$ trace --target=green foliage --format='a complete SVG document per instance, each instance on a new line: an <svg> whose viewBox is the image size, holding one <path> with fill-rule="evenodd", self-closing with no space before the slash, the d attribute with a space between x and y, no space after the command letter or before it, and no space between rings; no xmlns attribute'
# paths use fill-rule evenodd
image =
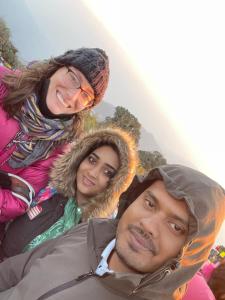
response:
<svg viewBox="0 0 225 300"><path fill-rule="evenodd" d="M132 135L135 139L136 143L138 143L140 137L140 133L141 125L138 121L136 117L133 115L126 109L124 107L118 106L115 110L113 117L106 117L104 121L99 122L91 111L86 114L84 125L84 129L86 132L92 129L97 129L95 128L110 126L114 127L118 127L126 131ZM153 168L162 165L166 164L167 162L160 152L156 151L151 152L147 151L140 150L138 151L140 162L137 168L137 175L143 175Z"/></svg>
<svg viewBox="0 0 225 300"><path fill-rule="evenodd" d="M140 137L140 133L141 125L136 117L129 112L128 110L123 107L119 106L117 106L114 113L113 117L107 117L102 123L102 125L109 126L109 125L114 126L116 126L130 133L133 138L134 138L136 143L138 144Z"/></svg>
<svg viewBox="0 0 225 300"><path fill-rule="evenodd" d="M139 157L141 166L139 166L140 171L143 173L143 169L146 171L146 172L155 167L166 164L167 162L165 158L164 158L160 152L156 151L151 152L147 151L139 150ZM142 169L141 169L141 167L144 168Z"/></svg>
<svg viewBox="0 0 225 300"><path fill-rule="evenodd" d="M84 131L87 132L91 130L92 129L97 129L99 127L99 123L96 118L93 114L92 112L88 112L88 114L87 112L84 118Z"/></svg>
<svg viewBox="0 0 225 300"><path fill-rule="evenodd" d="M17 55L18 50L15 47L12 43L10 39L11 38L10 31L5 22L1 17L0 20L0 58L1 56L4 60L4 64L5 62L7 67L9 65L7 65L8 63L11 67L16 68L19 66L21 66L21 63L18 58Z"/></svg>

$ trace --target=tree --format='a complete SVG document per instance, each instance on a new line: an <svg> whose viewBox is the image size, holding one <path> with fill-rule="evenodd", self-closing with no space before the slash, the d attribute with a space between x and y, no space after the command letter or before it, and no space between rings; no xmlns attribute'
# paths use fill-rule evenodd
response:
<svg viewBox="0 0 225 300"><path fill-rule="evenodd" d="M84 131L87 132L91 130L92 129L96 129L100 126L98 121L97 120L97 119L92 112L89 112L85 114L84 121Z"/></svg>
<svg viewBox="0 0 225 300"><path fill-rule="evenodd" d="M12 43L10 39L11 37L10 31L5 22L1 17L0 20L0 57L2 57L4 62L8 63L11 67L15 68L21 65L21 63L18 58L17 55L18 50L15 47Z"/></svg>
<svg viewBox="0 0 225 300"><path fill-rule="evenodd" d="M141 125L136 117L123 107L119 106L117 106L114 113L113 117L106 117L105 121L102 122L102 125L105 126L115 126L120 128L126 131L131 134L134 138L136 143L138 144L140 137L140 133Z"/></svg>
<svg viewBox="0 0 225 300"><path fill-rule="evenodd" d="M139 166L140 171L144 172L143 171L144 168L145 171L147 172L151 169L158 166L163 165L167 163L166 159L164 158L160 152L156 151L151 152L147 151L139 150L139 157L141 166ZM141 167L143 168L143 169L142 170Z"/></svg>

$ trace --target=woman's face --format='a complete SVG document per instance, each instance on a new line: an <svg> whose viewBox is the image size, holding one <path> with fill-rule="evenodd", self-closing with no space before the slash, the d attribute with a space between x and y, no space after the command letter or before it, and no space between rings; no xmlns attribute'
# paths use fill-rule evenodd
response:
<svg viewBox="0 0 225 300"><path fill-rule="evenodd" d="M78 169L77 174L77 200L85 200L96 195L104 190L107 186L111 178L114 176L118 169L120 164L118 154L109 146L101 146L88 155L81 163Z"/></svg>
<svg viewBox="0 0 225 300"><path fill-rule="evenodd" d="M63 67L57 70L50 78L50 82L47 95L46 101L48 109L55 115L66 114L72 114L77 113L81 111L86 108L93 106L94 102L94 92L91 86L83 74L77 69L71 66L72 67Z"/></svg>

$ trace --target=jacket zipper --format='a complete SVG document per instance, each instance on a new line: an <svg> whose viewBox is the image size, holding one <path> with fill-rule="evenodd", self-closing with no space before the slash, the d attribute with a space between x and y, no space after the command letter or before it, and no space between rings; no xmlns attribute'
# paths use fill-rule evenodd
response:
<svg viewBox="0 0 225 300"><path fill-rule="evenodd" d="M161 272L158 272L153 276L149 279L142 283L139 283L132 291L129 295L130 296L131 296L137 293L138 291L139 290L150 284L156 283L157 282L161 280L172 271L171 270L169 267L164 268L166 269L159 271Z"/></svg>
<svg viewBox="0 0 225 300"><path fill-rule="evenodd" d="M70 281L60 285L50 290L38 298L36 299L39 300L44 300L55 294L60 292L64 290L74 286L80 282L89 278L97 275L92 271L94 270L88 271L90 272L85 273ZM139 283L132 291L128 296L132 296L138 292L138 290L139 290L152 283L158 282L158 281L162 280L165 276L171 272L171 268L167 266L168 267L166 267L155 274L150 278L146 280L142 283Z"/></svg>
<svg viewBox="0 0 225 300"><path fill-rule="evenodd" d="M91 269L91 271L82 275L81 275L74 279L70 281L60 285L50 290L38 298L36 299L39 300L43 300L48 298L55 294L60 292L64 290L74 286L80 282L87 279L88 278L93 277L91 276L96 276L94 272Z"/></svg>
<svg viewBox="0 0 225 300"><path fill-rule="evenodd" d="M24 136L24 135L21 130L16 133L16 134L7 145L6 144L0 152L0 155L5 152L9 149L15 145L17 148L16 143L18 143L17 139ZM3 161L0 163L0 167L2 167L11 157L13 153L14 152L12 152L9 157L8 157Z"/></svg>

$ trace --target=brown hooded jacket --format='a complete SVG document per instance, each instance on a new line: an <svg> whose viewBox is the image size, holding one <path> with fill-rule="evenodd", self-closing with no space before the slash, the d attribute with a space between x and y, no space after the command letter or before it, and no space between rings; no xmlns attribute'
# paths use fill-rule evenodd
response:
<svg viewBox="0 0 225 300"><path fill-rule="evenodd" d="M115 273L100 277L94 274L101 257L102 252L106 246L115 236L117 224L117 220L93 219L88 224L84 223L71 230L59 238L46 242L33 251L13 257L0 264L0 299L21 300L35 300L52 299L57 300L61 299L72 300L76 299L83 300L96 299L103 300L142 299L163 300L180 299L186 282L193 276L207 258L225 216L225 192L221 186L200 172L178 165L168 165L152 170L146 179L147 185L155 180L160 179L164 181L167 190L170 195L187 203L192 217L190 222L188 238L179 256L172 259L155 272L146 274ZM146 184L140 184L140 193L146 189Z"/></svg>

